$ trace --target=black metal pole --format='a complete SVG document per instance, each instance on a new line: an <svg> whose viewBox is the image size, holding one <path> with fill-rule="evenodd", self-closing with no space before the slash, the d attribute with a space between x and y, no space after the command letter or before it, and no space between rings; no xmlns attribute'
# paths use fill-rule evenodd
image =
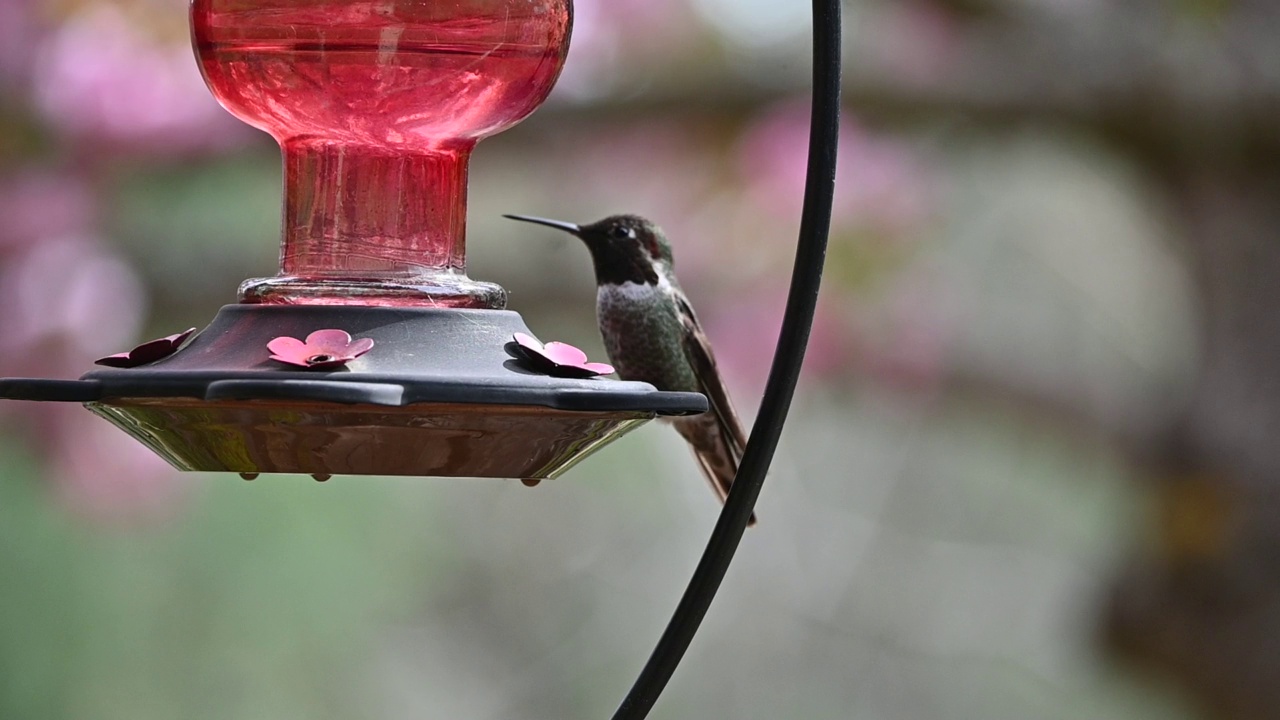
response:
<svg viewBox="0 0 1280 720"><path fill-rule="evenodd" d="M646 666L614 715L612 720L641 720L646 717L678 666L706 614L732 560L750 518L775 451L792 400L808 342L824 264L833 198L840 106L840 0L813 0L813 96L805 193L795 262L783 323L765 391L736 479L701 559L680 602Z"/></svg>

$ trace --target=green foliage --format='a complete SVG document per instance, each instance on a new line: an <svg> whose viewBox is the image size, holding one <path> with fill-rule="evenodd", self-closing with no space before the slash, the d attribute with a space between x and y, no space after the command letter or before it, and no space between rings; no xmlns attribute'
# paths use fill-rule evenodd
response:
<svg viewBox="0 0 1280 720"><path fill-rule="evenodd" d="M106 186L110 233L134 258L152 290L163 299L159 306L172 312L174 303L205 315L216 303L234 301L235 284L240 278L275 274L279 241L280 163L274 152L243 152L197 164L159 165L133 164L115 168Z"/></svg>
<svg viewBox="0 0 1280 720"><path fill-rule="evenodd" d="M308 478L274 477L247 484L221 475L192 481L204 495L192 512L161 526L137 531L88 527L52 502L49 488L39 484L36 465L17 448L7 444L0 490L0 637L0 717L109 720L359 718L372 632L384 615L409 599L405 590L431 578L434 571L405 521L411 506L415 525L430 518L430 508L414 506L409 486L362 481L317 486Z"/></svg>

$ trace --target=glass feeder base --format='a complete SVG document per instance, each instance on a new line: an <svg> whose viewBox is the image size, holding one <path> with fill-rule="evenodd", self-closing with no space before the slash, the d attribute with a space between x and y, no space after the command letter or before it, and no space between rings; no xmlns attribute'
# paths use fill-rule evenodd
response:
<svg viewBox="0 0 1280 720"><path fill-rule="evenodd" d="M420 307L502 309L506 307L507 295L506 290L497 284L475 281L460 273L440 273L411 278L379 280L336 278L308 278L288 276L248 279L239 288L239 301L248 304L287 305L333 305L375 307Z"/></svg>
<svg viewBox="0 0 1280 720"><path fill-rule="evenodd" d="M183 398L119 398L85 404L88 408L124 430L179 469L193 471L227 471L243 473L288 473L522 478L539 479L555 477L586 456L654 416L650 412L573 412L540 407L454 404L422 404L399 407L354 404L342 406L316 402L209 401Z"/></svg>

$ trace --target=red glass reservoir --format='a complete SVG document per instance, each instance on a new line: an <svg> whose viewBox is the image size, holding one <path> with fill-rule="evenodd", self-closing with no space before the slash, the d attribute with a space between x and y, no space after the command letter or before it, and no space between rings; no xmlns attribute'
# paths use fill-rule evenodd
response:
<svg viewBox="0 0 1280 720"><path fill-rule="evenodd" d="M465 274L465 230L467 163L475 142L521 121L544 100L561 70L569 40L571 0L192 0L191 9L194 42L204 76L216 97L233 114L277 138L284 156L285 192L280 276L245 282L240 295L244 302L502 307L506 295L498 286L469 280Z"/></svg>

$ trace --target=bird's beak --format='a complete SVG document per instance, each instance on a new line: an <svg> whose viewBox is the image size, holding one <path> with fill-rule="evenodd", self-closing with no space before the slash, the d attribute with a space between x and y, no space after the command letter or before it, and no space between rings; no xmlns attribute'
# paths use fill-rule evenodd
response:
<svg viewBox="0 0 1280 720"><path fill-rule="evenodd" d="M505 214L504 217L515 220L533 223L547 226L562 230L576 236L581 237L581 228L578 224L536 217L510 214Z"/></svg>

